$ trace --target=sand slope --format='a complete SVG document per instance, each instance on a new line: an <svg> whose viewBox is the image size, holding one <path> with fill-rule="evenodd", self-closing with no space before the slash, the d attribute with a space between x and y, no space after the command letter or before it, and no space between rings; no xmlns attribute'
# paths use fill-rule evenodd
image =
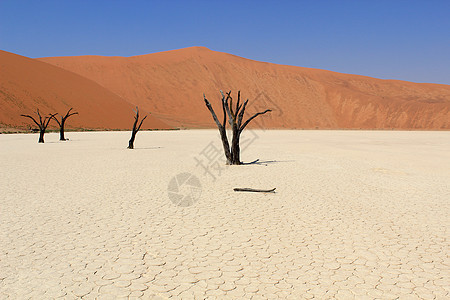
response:
<svg viewBox="0 0 450 300"><path fill-rule="evenodd" d="M41 60L74 72L91 79L121 96L128 101L155 113L171 124L177 126L215 126L202 100L203 92L219 108L219 90L242 90L244 98L251 98L249 113L267 107L274 108L273 114L264 117L257 126L264 126L276 128L351 128L450 129L450 85L422 84L392 80L382 80L363 76L344 74L321 70L273 64L255 61L201 47L183 49L132 57L111 57L91 56L42 58Z"/></svg>
<svg viewBox="0 0 450 300"><path fill-rule="evenodd" d="M80 114L70 118L67 122L67 127L122 129L131 128L133 120L133 106L117 95L94 82L81 76L46 63L0 50L0 124L12 126L18 126L32 123L32 121L19 116L22 114L33 114L38 107L43 114L54 113L64 113L72 106ZM142 127L149 128L169 128L167 124L150 115Z"/></svg>

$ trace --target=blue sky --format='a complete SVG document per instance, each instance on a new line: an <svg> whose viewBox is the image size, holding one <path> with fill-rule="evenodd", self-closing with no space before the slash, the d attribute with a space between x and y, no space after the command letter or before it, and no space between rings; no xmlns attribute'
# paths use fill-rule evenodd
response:
<svg viewBox="0 0 450 300"><path fill-rule="evenodd" d="M269 1L124 1L67 0L42 1L0 0L0 49L30 57L86 55L132 56L193 46L204 46L211 49L261 61L316 68L388 79L398 79L419 82L450 83L450 0L403 1L399 0Z"/></svg>

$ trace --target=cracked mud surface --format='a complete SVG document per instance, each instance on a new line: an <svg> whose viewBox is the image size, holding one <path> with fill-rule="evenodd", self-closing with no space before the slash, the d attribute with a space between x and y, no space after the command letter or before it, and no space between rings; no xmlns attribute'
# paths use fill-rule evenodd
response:
<svg viewBox="0 0 450 300"><path fill-rule="evenodd" d="M215 172L215 180L196 164L195 158L212 141L221 149L217 132L210 130L169 132L139 132L135 150L126 149L129 132L68 133L70 142L57 143L57 134L48 134L44 145L37 144L37 135L0 135L0 299L46 299L53 298L76 299L215 299L328 299L448 299L450 290L449 228L450 224L450 132L258 131L258 137L242 154L242 160L252 161L258 158L267 163L241 166L224 166ZM201 183L201 196L192 206L178 207L169 200L167 190L170 179L182 172L194 173ZM276 194L234 193L233 187L276 188Z"/></svg>

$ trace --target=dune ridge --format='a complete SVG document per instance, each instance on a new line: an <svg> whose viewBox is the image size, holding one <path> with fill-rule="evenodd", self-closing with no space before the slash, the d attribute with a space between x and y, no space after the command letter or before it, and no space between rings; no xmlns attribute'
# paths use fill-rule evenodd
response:
<svg viewBox="0 0 450 300"><path fill-rule="evenodd" d="M202 93L219 109L220 90L241 90L243 97L250 99L248 114L264 108L271 108L275 111L261 119L252 127L279 128L364 129L409 129L446 130L450 129L450 86L441 84L417 83L395 80L384 80L364 76L338 73L330 71L260 62L225 53L213 51L203 47L193 47L182 49L130 57L79 56L75 57L56 57L40 58L40 60L79 74L96 82L130 102L152 112L171 126L200 127L215 127L214 123L202 100Z"/></svg>

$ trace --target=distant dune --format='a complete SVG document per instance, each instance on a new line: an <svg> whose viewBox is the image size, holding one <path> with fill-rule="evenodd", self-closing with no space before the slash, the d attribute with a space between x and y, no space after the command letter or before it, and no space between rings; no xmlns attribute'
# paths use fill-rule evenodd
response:
<svg viewBox="0 0 450 300"><path fill-rule="evenodd" d="M55 113L64 113L71 107L80 114L70 118L67 122L67 128L120 129L131 128L134 114L132 110L134 106L117 95L89 79L46 63L0 50L0 127L25 127L33 121L23 118L19 114L33 114L38 107L42 114ZM168 125L151 115L144 123L143 128L169 128Z"/></svg>
<svg viewBox="0 0 450 300"><path fill-rule="evenodd" d="M241 90L243 97L250 99L249 113L265 108L274 108L273 113L266 115L253 125L271 128L309 128L334 129L338 128L359 129L450 129L450 85L416 83L394 80L383 80L368 77L300 67L279 65L255 61L201 47L183 49L132 57L112 57L90 56L41 58L41 60L81 75L94 81L132 103L138 105L173 126L199 127L215 127L214 123L202 100L202 94L206 93L207 97L221 114L219 103L220 95L218 90Z"/></svg>

